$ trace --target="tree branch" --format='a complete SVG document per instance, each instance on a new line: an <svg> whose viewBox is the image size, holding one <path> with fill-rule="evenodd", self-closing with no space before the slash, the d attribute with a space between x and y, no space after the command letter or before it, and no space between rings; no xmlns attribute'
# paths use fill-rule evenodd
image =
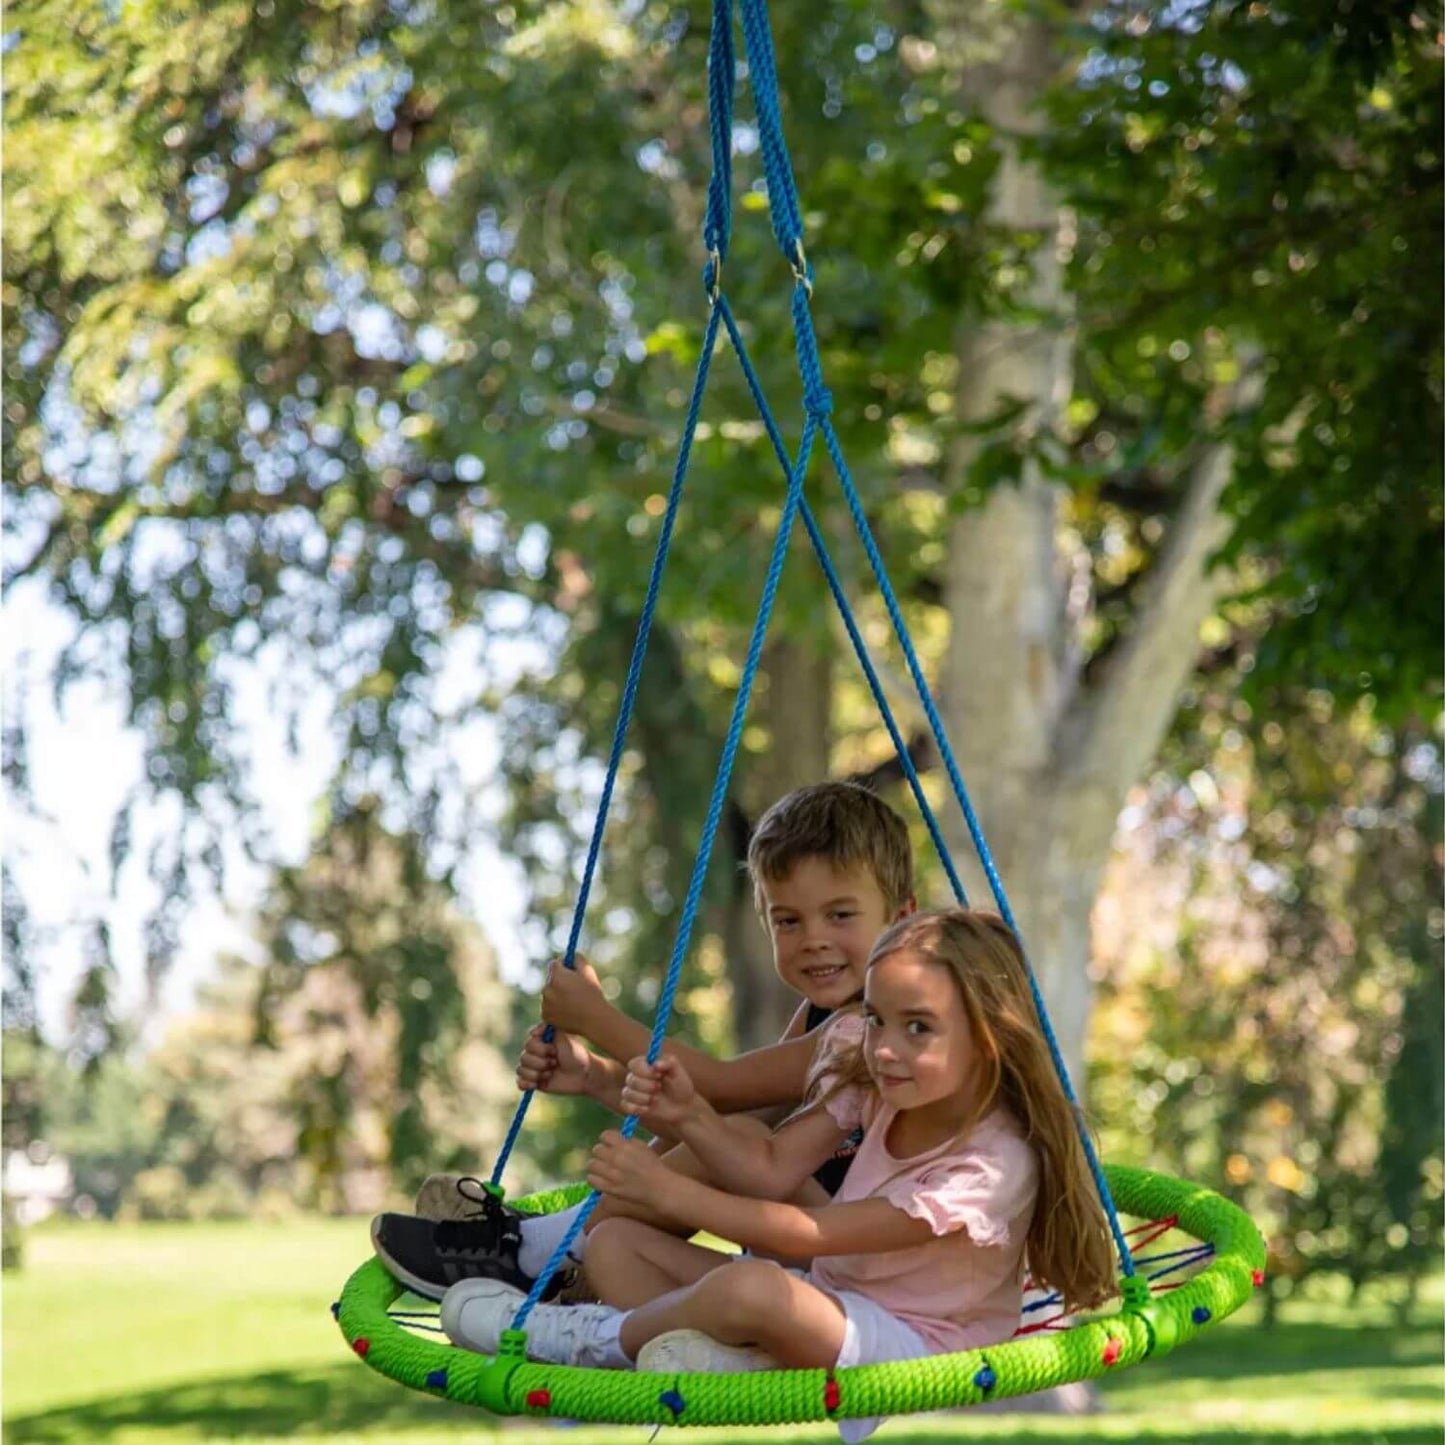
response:
<svg viewBox="0 0 1445 1445"><path fill-rule="evenodd" d="M1227 535L1229 524L1217 505L1233 471L1234 447L1221 439L1202 448L1189 472L1184 494L1156 561L1140 585L1134 624L1091 682L1061 714L1055 751L1060 773L1077 784L1118 797L1152 758L1172 717L1177 698L1199 655L1198 630L1220 592L1221 580L1208 561ZM1263 377L1252 365L1220 401L1229 413L1255 407L1263 392Z"/></svg>
<svg viewBox="0 0 1445 1445"><path fill-rule="evenodd" d="M872 768L852 773L848 777L848 781L873 791L902 782L906 775L900 759L895 752ZM906 747L909 760L917 773L922 774L937 766L938 758L931 732L918 732L907 740Z"/></svg>

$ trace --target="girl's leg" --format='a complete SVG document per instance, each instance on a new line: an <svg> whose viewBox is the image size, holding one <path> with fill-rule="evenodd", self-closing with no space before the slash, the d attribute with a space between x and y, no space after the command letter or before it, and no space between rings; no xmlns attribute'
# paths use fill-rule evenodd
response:
<svg viewBox="0 0 1445 1445"><path fill-rule="evenodd" d="M634 1308L622 1322L620 1343L625 1354L635 1360L641 1347L660 1334L682 1329L699 1330L726 1344L760 1346L787 1368L829 1368L835 1365L844 1340L846 1317L837 1299L767 1261L744 1259L710 1271L693 1283Z"/></svg>
<svg viewBox="0 0 1445 1445"><path fill-rule="evenodd" d="M618 1309L631 1309L694 1282L731 1261L733 1257L689 1242L639 1220L617 1217L604 1221L592 1235L583 1267L587 1279L601 1301Z"/></svg>

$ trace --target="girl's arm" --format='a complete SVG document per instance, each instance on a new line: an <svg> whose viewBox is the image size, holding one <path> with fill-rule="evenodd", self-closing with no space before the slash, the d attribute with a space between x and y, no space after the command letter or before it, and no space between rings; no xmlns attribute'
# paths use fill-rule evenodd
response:
<svg viewBox="0 0 1445 1445"><path fill-rule="evenodd" d="M839 1123L825 1108L815 1108L794 1117L766 1136L736 1127L704 1099L676 1059L664 1057L651 1066L642 1058L631 1061L621 1096L624 1112L640 1114L652 1129L660 1129L684 1143L725 1190L760 1198L783 1199L791 1197L852 1131Z"/></svg>
<svg viewBox="0 0 1445 1445"><path fill-rule="evenodd" d="M932 1226L878 1197L806 1210L787 1203L728 1194L668 1169L643 1146L610 1130L593 1151L587 1181L600 1192L662 1212L680 1226L702 1229L743 1246L782 1258L804 1261L820 1256L883 1252L916 1246L935 1238Z"/></svg>

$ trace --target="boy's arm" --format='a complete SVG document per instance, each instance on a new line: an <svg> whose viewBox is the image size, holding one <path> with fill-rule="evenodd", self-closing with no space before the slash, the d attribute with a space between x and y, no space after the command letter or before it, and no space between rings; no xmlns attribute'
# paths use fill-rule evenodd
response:
<svg viewBox="0 0 1445 1445"><path fill-rule="evenodd" d="M805 1261L819 1256L885 1252L920 1245L935 1237L931 1226L879 1197L807 1210L787 1203L728 1194L666 1168L642 1146L610 1130L593 1152L587 1181L601 1193L662 1212L679 1225L708 1231L745 1247L789 1259Z"/></svg>
<svg viewBox="0 0 1445 1445"><path fill-rule="evenodd" d="M745 1129L718 1113L700 1094L690 1076L676 1059L665 1057L652 1066L640 1057L631 1062L621 1096L624 1111L641 1115L653 1128L662 1127L686 1145L722 1189L756 1197L781 1199L790 1197L851 1132L851 1126L840 1124L826 1108L813 1108L792 1118L768 1135Z"/></svg>
<svg viewBox="0 0 1445 1445"><path fill-rule="evenodd" d="M711 1174L722 1190L764 1199L787 1199L793 1196L808 1178L828 1160L853 1130L840 1126L824 1107L813 1108L766 1135L738 1130L702 1100L698 1109L672 1130Z"/></svg>
<svg viewBox="0 0 1445 1445"><path fill-rule="evenodd" d="M664 1049L683 1063L700 1092L721 1112L728 1113L797 1103L803 1096L817 1035L807 1036L754 1051L729 1060L719 1060L686 1045L669 1041ZM552 962L542 996L543 1020L568 1033L582 1036L613 1059L624 1060L645 1053L651 1040L651 1029L621 1012L607 1000L590 965L579 959L575 969L568 970L558 961Z"/></svg>

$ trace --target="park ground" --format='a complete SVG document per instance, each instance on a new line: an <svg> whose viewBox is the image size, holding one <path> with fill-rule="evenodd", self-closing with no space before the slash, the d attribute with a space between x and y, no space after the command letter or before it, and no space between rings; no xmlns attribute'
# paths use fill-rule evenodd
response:
<svg viewBox="0 0 1445 1445"><path fill-rule="evenodd" d="M533 1445L556 1437L555 1427L520 1426L410 1393L372 1374L348 1353L327 1309L346 1275L369 1251L362 1221L308 1221L285 1224L107 1226L66 1224L39 1228L27 1236L24 1270L5 1276L3 1299L4 1439L8 1445L139 1445L221 1441L412 1445L502 1434L507 1445ZM893 1420L876 1438L880 1445L936 1445L966 1437L1006 1440L1012 1445L1160 1440L1216 1445L1258 1445L1302 1441L1345 1445L1439 1445L1445 1397L1440 1281L1432 1281L1410 1325L1399 1323L1381 1289L1353 1307L1327 1288L1287 1302L1275 1327L1264 1330L1254 1306L1172 1356L1122 1373L1105 1384L1103 1413L1085 1418L960 1415ZM689 1432L688 1441L835 1441L831 1426L781 1430ZM583 1427L565 1433L569 1445L648 1440L646 1429Z"/></svg>

